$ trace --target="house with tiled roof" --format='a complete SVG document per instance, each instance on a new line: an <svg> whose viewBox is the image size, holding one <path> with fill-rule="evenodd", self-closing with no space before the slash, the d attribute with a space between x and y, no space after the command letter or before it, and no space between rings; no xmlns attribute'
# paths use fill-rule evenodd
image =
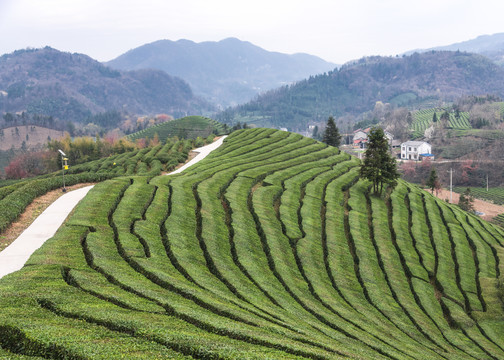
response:
<svg viewBox="0 0 504 360"><path fill-rule="evenodd" d="M354 146L358 146L361 148L366 148L366 145L368 141L368 135L371 129L369 126L368 128L364 129L365 130L359 129L354 131L353 140L353 144ZM392 144L393 136L392 134L387 131L384 131L385 137L387 138L390 145Z"/></svg>

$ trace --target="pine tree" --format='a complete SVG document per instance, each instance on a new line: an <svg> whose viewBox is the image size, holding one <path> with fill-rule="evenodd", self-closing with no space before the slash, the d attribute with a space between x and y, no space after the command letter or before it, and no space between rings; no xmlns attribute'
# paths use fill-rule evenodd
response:
<svg viewBox="0 0 504 360"><path fill-rule="evenodd" d="M426 185L431 189L431 193L433 193L435 189L438 189L439 187L439 182L438 178L437 173L434 167L433 167L430 172L430 174L428 180L427 179Z"/></svg>
<svg viewBox="0 0 504 360"><path fill-rule="evenodd" d="M436 112L434 112L433 119L432 121L435 123L437 123L438 120Z"/></svg>
<svg viewBox="0 0 504 360"><path fill-rule="evenodd" d="M466 188L466 190L461 194L459 199L458 206L463 210L470 212L474 211L473 203L474 199L471 193L470 188Z"/></svg>
<svg viewBox="0 0 504 360"><path fill-rule="evenodd" d="M322 141L323 142L329 145L334 146L336 147L340 145L341 140L341 136L337 127L336 126L334 118L331 115L328 119L326 129L325 129Z"/></svg>
<svg viewBox="0 0 504 360"><path fill-rule="evenodd" d="M381 195L383 189L383 185L386 184L393 189L397 184L397 180L400 175L397 171L397 167L396 160L389 153L389 144L382 128L372 128L368 135L368 142L364 162L361 168L360 173L361 177L368 179L373 183L373 190L374 194Z"/></svg>

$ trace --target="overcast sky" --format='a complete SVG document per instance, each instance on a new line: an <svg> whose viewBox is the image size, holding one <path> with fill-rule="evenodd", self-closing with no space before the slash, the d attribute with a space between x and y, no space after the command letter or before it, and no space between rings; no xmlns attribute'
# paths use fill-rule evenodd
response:
<svg viewBox="0 0 504 360"><path fill-rule="evenodd" d="M64 51L84 53L100 61L110 60L135 47L161 39L177 40L182 38L197 41L217 41L229 37L235 37L250 42L267 50L288 53L306 52L338 64L367 55L395 55L412 49L433 47L468 40L484 34L504 33L504 0L273 0L13 0L0 0L0 54L9 53L17 49L48 46Z"/></svg>

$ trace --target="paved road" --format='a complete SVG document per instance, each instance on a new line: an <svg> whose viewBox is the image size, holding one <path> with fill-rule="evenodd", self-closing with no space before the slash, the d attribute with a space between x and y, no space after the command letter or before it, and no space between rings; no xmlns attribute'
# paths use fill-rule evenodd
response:
<svg viewBox="0 0 504 360"><path fill-rule="evenodd" d="M92 185L69 192L60 197L53 203L39 216L35 220L18 238L0 253L0 278L5 276L22 268L33 252L42 246L44 242L53 236L76 205L87 193L93 187Z"/></svg>
<svg viewBox="0 0 504 360"><path fill-rule="evenodd" d="M198 152L198 155L191 160L187 163L178 169L166 175L170 175L179 173L191 166L200 161L204 158L212 151L216 149L220 146L221 146L224 140L227 136L226 134L214 142L208 145L193 150L191 151Z"/></svg>

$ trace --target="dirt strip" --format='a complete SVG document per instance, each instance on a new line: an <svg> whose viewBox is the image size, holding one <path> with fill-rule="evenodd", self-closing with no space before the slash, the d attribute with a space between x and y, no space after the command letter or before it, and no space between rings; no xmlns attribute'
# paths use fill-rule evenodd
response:
<svg viewBox="0 0 504 360"><path fill-rule="evenodd" d="M504 206L498 205L475 198L473 204L475 210L483 213L486 215L482 215L481 218L487 221L489 221L496 216L500 214L504 213ZM442 189L437 193L437 197L443 200L450 199L450 191L447 189ZM457 204L459 200L460 194L453 192L452 195L452 203ZM436 192L433 193L436 195Z"/></svg>

